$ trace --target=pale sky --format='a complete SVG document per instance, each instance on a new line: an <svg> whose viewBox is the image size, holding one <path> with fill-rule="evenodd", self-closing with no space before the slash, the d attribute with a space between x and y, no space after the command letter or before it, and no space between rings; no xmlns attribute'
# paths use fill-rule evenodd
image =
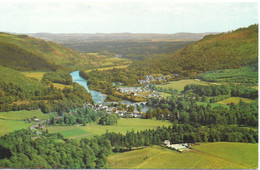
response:
<svg viewBox="0 0 260 170"><path fill-rule="evenodd" d="M0 32L33 33L41 32L60 33L120 33L124 32L141 33L166 33L189 32L197 33L208 32L224 32L236 29L242 27L246 27L252 24L258 23L258 5L257 1L216 1L212 0L208 1L191 1L141 0L63 0L0 0Z"/></svg>

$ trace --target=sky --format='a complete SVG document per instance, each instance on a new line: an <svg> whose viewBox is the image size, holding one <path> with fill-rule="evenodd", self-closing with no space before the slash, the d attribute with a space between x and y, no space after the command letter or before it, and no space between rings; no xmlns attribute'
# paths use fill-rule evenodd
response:
<svg viewBox="0 0 260 170"><path fill-rule="evenodd" d="M138 33L167 33L190 32L194 33L213 32L224 32L234 30L241 27L246 27L253 24L258 23L258 5L257 1L237 1L233 0L219 1L212 0L208 1L189 1L183 0L181 1L153 0L67 0L0 0L0 32L31 33L45 32L56 33L121 33L125 32Z"/></svg>

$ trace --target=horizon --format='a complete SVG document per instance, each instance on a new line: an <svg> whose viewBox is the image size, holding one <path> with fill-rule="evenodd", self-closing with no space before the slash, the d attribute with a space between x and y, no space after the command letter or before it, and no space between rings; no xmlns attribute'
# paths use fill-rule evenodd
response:
<svg viewBox="0 0 260 170"><path fill-rule="evenodd" d="M75 34L79 33L90 34L113 34L118 33L147 34L165 34L188 33L228 32L243 27L247 27L253 24L258 24L258 3L253 1L248 2L244 1L231 1L189 2L185 1L181 2L173 1L160 1L154 0L150 2L145 0L138 1L132 0L127 0L123 2L117 0L101 1L103 0L94 1L88 0L84 1L80 0L70 1L52 0L54 1L42 0L35 1L29 0L2 0L0 3L0 14L2 23L0 26L0 31L5 32L23 34L45 33L62 34Z"/></svg>

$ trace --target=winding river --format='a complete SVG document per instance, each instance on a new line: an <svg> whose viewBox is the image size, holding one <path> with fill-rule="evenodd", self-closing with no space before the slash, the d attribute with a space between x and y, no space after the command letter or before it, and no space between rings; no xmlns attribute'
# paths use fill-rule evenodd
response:
<svg viewBox="0 0 260 170"><path fill-rule="evenodd" d="M92 98L95 104L100 103L104 103L104 101L106 97L106 95L104 95L101 93L93 90L89 90L88 86L87 85L87 80L86 80L79 75L79 71L75 71L69 74L72 76L73 82L76 82L81 85L89 92L92 94Z"/></svg>
<svg viewBox="0 0 260 170"><path fill-rule="evenodd" d="M79 71L73 71L75 72L71 72L70 74L72 77L73 82L75 82L79 84L85 88L86 90L92 94L92 98L95 104L101 103L102 104L109 104L112 102L104 102L104 101L106 97L106 95L99 92L98 91L90 90L89 89L87 85L87 80L86 80L79 75ZM147 111L149 107L147 106L145 106L141 105L141 110L142 112L146 112ZM131 104L135 104L131 102L127 100L124 100L120 103L124 104L128 104L127 105ZM135 105L135 111L137 110L137 106ZM114 102L112 103L116 103L118 102Z"/></svg>

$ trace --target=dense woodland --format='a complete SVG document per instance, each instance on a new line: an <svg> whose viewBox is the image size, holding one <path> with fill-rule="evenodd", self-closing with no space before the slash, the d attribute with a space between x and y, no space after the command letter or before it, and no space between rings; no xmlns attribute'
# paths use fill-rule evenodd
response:
<svg viewBox="0 0 260 170"><path fill-rule="evenodd" d="M212 85L208 86L198 85L187 85L182 93L178 95L173 90L172 96L165 99L159 99L153 98L149 99L147 104L155 108L152 110L148 110L145 117L149 119L154 117L159 120L164 119L168 119L172 121L172 122L187 123L204 125L217 124L228 125L251 126L257 127L258 123L258 102L246 103L241 101L236 105L233 103L229 103L228 108L223 106L213 107L209 104L231 97L244 97L254 99L258 99L258 90L248 87L241 85L236 85L232 84L230 85ZM207 105L202 105L197 102L203 102Z"/></svg>
<svg viewBox="0 0 260 170"><path fill-rule="evenodd" d="M107 166L107 162L106 157L111 153L112 149L111 145L109 140L102 137L95 137L90 140L86 139L85 138L77 141L76 140L64 139L62 135L53 133L52 135L47 132L43 133L41 136L37 136L29 130L19 130L8 134L0 138L0 168L22 168L26 169L30 168L53 169L88 169L95 168L99 169Z"/></svg>
<svg viewBox="0 0 260 170"><path fill-rule="evenodd" d="M81 125L86 126L87 123L97 123L103 125L112 125L117 124L118 118L118 116L113 114L109 114L104 111L97 111L99 112L94 111L92 107L89 106L84 108L79 108L75 109L69 113L64 113L56 115L52 115L49 122L48 121L48 125L62 125L60 126L69 125Z"/></svg>

